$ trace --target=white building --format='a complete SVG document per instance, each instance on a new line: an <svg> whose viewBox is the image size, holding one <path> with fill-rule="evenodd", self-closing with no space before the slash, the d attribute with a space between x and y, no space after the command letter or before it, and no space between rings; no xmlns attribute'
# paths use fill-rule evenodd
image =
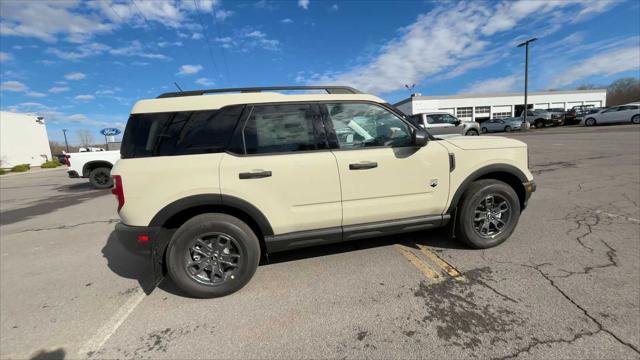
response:
<svg viewBox="0 0 640 360"><path fill-rule="evenodd" d="M22 114L0 111L0 168L9 168L19 164L29 164L32 166L39 166L44 162L52 159L45 123L43 118L36 115L28 114Z"/></svg>
<svg viewBox="0 0 640 360"><path fill-rule="evenodd" d="M405 113L410 115L433 111L446 111L463 120L483 121L492 118L499 118L519 116L524 107L524 93L504 93L502 94L471 95L431 96L422 96L416 94L394 105ZM606 89L595 89L593 90L553 91L539 92L528 93L528 100L529 108L539 109L556 108L569 109L577 105L593 105L597 107L606 107Z"/></svg>

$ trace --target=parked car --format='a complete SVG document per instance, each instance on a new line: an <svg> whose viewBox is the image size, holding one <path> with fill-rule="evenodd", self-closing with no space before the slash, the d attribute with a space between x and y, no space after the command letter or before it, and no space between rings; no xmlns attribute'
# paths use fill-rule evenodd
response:
<svg viewBox="0 0 640 360"><path fill-rule="evenodd" d="M88 178L91 184L98 189L104 189L113 187L113 180L110 173L113 166L120 158L120 151L87 151L83 152L73 153L66 154L68 169L68 176L71 178Z"/></svg>
<svg viewBox="0 0 640 360"><path fill-rule="evenodd" d="M480 129L479 124L474 121L462 121L447 112L427 112L413 115L410 117L413 123L429 130L430 133L435 136L441 137L453 136L458 135L475 136L479 135Z"/></svg>
<svg viewBox="0 0 640 360"><path fill-rule="evenodd" d="M527 122L532 125L533 125L538 129L553 125L558 121L553 119L551 113L541 109L537 109L531 110L531 109L527 111ZM520 116L515 118L523 122L524 116L524 111Z"/></svg>
<svg viewBox="0 0 640 360"><path fill-rule="evenodd" d="M593 110L596 107L593 105L577 105L566 111L565 116L565 124L575 124L580 123L582 117L586 114Z"/></svg>
<svg viewBox="0 0 640 360"><path fill-rule="evenodd" d="M129 250L146 257L153 272L153 285L157 284L167 272L177 286L191 296L208 298L227 295L241 289L254 275L260 259L269 253L309 246L445 226L450 222L457 238L473 248L489 248L504 242L514 231L521 213L536 186L528 167L527 145L516 139L462 136L440 139L432 137L427 130L412 124L397 110L378 97L347 87L296 86L273 88L216 89L162 94L158 98L138 101L133 107L122 140L121 157L112 170L121 223L116 224L117 239ZM273 94L275 90L313 90L324 89L328 94Z"/></svg>
<svg viewBox="0 0 640 360"><path fill-rule="evenodd" d="M592 126L599 124L624 123L630 122L636 124L640 124L640 103L631 103L624 105L611 107L609 108L603 109L596 113L586 115L581 122L581 125Z"/></svg>
<svg viewBox="0 0 640 360"><path fill-rule="evenodd" d="M556 126L561 126L565 124L565 110L562 108L550 108L545 110L547 112L551 114L551 118L553 121L553 125Z"/></svg>
<svg viewBox="0 0 640 360"><path fill-rule="evenodd" d="M490 119L480 124L482 133L497 132L510 132L514 130L520 130L522 123L521 118L511 117L510 118L496 119Z"/></svg>

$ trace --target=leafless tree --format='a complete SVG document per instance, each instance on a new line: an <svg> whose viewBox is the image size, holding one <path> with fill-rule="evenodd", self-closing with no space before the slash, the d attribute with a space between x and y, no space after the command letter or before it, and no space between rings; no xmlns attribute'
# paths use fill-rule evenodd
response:
<svg viewBox="0 0 640 360"><path fill-rule="evenodd" d="M76 131L76 135L78 138L79 143L83 146L87 147L93 144L94 140L93 134L87 129L80 129Z"/></svg>
<svg viewBox="0 0 640 360"><path fill-rule="evenodd" d="M607 106L614 106L637 101L640 101L640 79L631 77L629 78L624 78L614 81L607 89Z"/></svg>

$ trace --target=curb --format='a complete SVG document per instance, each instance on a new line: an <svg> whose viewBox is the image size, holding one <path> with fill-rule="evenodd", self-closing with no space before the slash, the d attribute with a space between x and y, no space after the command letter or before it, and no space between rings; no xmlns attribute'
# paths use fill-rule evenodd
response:
<svg viewBox="0 0 640 360"><path fill-rule="evenodd" d="M36 171L36 169L32 169L29 171L23 172L9 173L2 175L0 175L0 179L16 176L31 174L35 174L48 172L59 171L63 171L61 170L67 171L67 167L63 166L63 167L54 168L50 169L42 169L38 168Z"/></svg>

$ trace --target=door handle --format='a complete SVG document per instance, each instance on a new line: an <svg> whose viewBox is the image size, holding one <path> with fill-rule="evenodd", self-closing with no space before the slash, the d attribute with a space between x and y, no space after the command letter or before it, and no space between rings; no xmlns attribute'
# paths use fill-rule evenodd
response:
<svg viewBox="0 0 640 360"><path fill-rule="evenodd" d="M363 170L375 168L378 166L377 162L372 162L364 161L366 162L355 163L349 164L349 169L352 170Z"/></svg>
<svg viewBox="0 0 640 360"><path fill-rule="evenodd" d="M239 173L239 179L255 179L260 178L271 177L273 172L269 171L259 171L245 172Z"/></svg>

